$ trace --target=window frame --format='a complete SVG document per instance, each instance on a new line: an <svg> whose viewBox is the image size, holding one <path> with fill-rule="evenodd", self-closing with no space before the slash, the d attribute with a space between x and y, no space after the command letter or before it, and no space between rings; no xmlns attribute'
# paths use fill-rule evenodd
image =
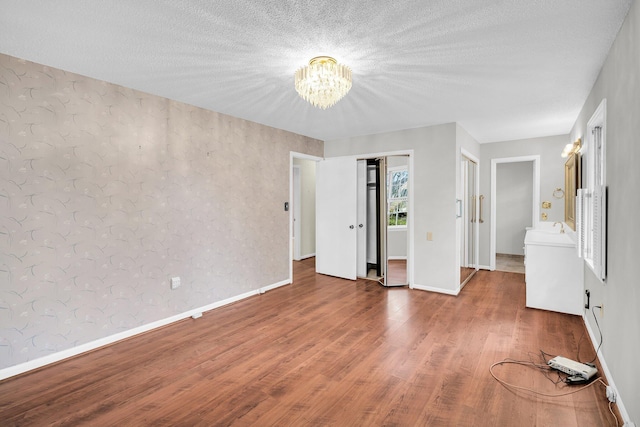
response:
<svg viewBox="0 0 640 427"><path fill-rule="evenodd" d="M576 205L579 209L578 248L579 254L600 281L606 282L607 232L607 197L606 174L606 99L603 99L587 124L585 145L581 149L583 176L583 181L584 186L579 193Z"/></svg>

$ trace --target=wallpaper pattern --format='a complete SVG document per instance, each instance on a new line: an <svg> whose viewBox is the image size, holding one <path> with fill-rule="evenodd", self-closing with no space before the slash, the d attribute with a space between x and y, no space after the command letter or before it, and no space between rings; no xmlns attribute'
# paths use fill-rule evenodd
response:
<svg viewBox="0 0 640 427"><path fill-rule="evenodd" d="M0 54L0 369L24 362L285 280L288 276L288 214L282 208L289 195L289 151L322 156L323 142ZM181 287L171 291L169 281L172 276L181 276Z"/></svg>

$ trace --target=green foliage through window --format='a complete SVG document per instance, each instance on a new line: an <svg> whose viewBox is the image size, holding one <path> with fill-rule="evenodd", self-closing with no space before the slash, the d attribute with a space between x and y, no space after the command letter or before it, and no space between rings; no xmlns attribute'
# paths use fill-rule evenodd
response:
<svg viewBox="0 0 640 427"><path fill-rule="evenodd" d="M390 170L387 177L388 201L388 226L407 226L407 221L408 183L408 170L404 169L399 170Z"/></svg>

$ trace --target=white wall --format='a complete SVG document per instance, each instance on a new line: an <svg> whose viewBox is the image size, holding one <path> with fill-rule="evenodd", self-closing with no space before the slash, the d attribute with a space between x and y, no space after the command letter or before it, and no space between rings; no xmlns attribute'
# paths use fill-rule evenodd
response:
<svg viewBox="0 0 640 427"><path fill-rule="evenodd" d="M533 161L526 162L502 163L496 165L496 252L501 254L524 255L524 240L526 228L532 226L532 199L533 177ZM559 203L564 201L555 199L552 204Z"/></svg>
<svg viewBox="0 0 640 427"><path fill-rule="evenodd" d="M480 224L480 252L479 265L488 267L490 258L491 192L491 159L536 155L540 155L540 201L549 200L553 202L551 209L540 211L548 213L548 222L564 221L564 199L560 200L552 197L556 187L564 188L564 166L565 160L560 155L564 147L570 140L569 135L562 135L503 142L480 144L480 194L485 196L484 203L484 223Z"/></svg>
<svg viewBox="0 0 640 427"><path fill-rule="evenodd" d="M312 160L295 158L293 160L294 165L300 166L301 203L300 224L301 229L300 254L302 259L315 255L315 240L316 236L315 227L315 205L316 201L315 194L315 184L316 162Z"/></svg>
<svg viewBox="0 0 640 427"><path fill-rule="evenodd" d="M455 207L457 175L459 158L456 152L456 124L449 124L329 141L325 141L325 157L356 155L407 150L414 150L414 216L415 256L413 281L416 287L448 293L457 293L459 289L459 268L456 255L457 249ZM433 241L426 241L427 232L433 232Z"/></svg>
<svg viewBox="0 0 640 427"><path fill-rule="evenodd" d="M640 210L640 168L638 164L640 156L640 2L635 1L612 47L596 82L589 95L571 132L571 140L585 137L587 123L602 99L607 98L606 139L606 179L608 187L608 221L607 267L608 271L606 283L601 283L594 275L589 268L585 267L585 288L590 290L592 305L604 304L603 317L597 309L598 321L603 332L602 352L631 420L640 426L640 377L637 369L640 352L640 282L638 278L637 258L640 253L640 228L635 221ZM592 313L588 311L585 315L587 322L598 338L597 326Z"/></svg>
<svg viewBox="0 0 640 427"><path fill-rule="evenodd" d="M477 159L480 159L481 144L478 143L473 136L472 136L460 125L456 123L456 144L459 157L460 155L460 149L466 150L469 154ZM458 166L462 159L458 157Z"/></svg>

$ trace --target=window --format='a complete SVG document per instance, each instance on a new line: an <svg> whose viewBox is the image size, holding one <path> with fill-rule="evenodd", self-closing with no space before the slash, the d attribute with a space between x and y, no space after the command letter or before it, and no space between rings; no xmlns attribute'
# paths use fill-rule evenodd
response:
<svg viewBox="0 0 640 427"><path fill-rule="evenodd" d="M584 173L584 186L578 193L577 201L578 239L578 248L579 254L600 280L604 281L606 277L606 215L607 211L606 196L605 151L606 133L606 100L603 100L590 120L587 125L586 143L581 151Z"/></svg>
<svg viewBox="0 0 640 427"><path fill-rule="evenodd" d="M408 183L408 171L405 167L389 169L387 175L387 190L388 222L388 226L395 227L406 227L407 223Z"/></svg>

